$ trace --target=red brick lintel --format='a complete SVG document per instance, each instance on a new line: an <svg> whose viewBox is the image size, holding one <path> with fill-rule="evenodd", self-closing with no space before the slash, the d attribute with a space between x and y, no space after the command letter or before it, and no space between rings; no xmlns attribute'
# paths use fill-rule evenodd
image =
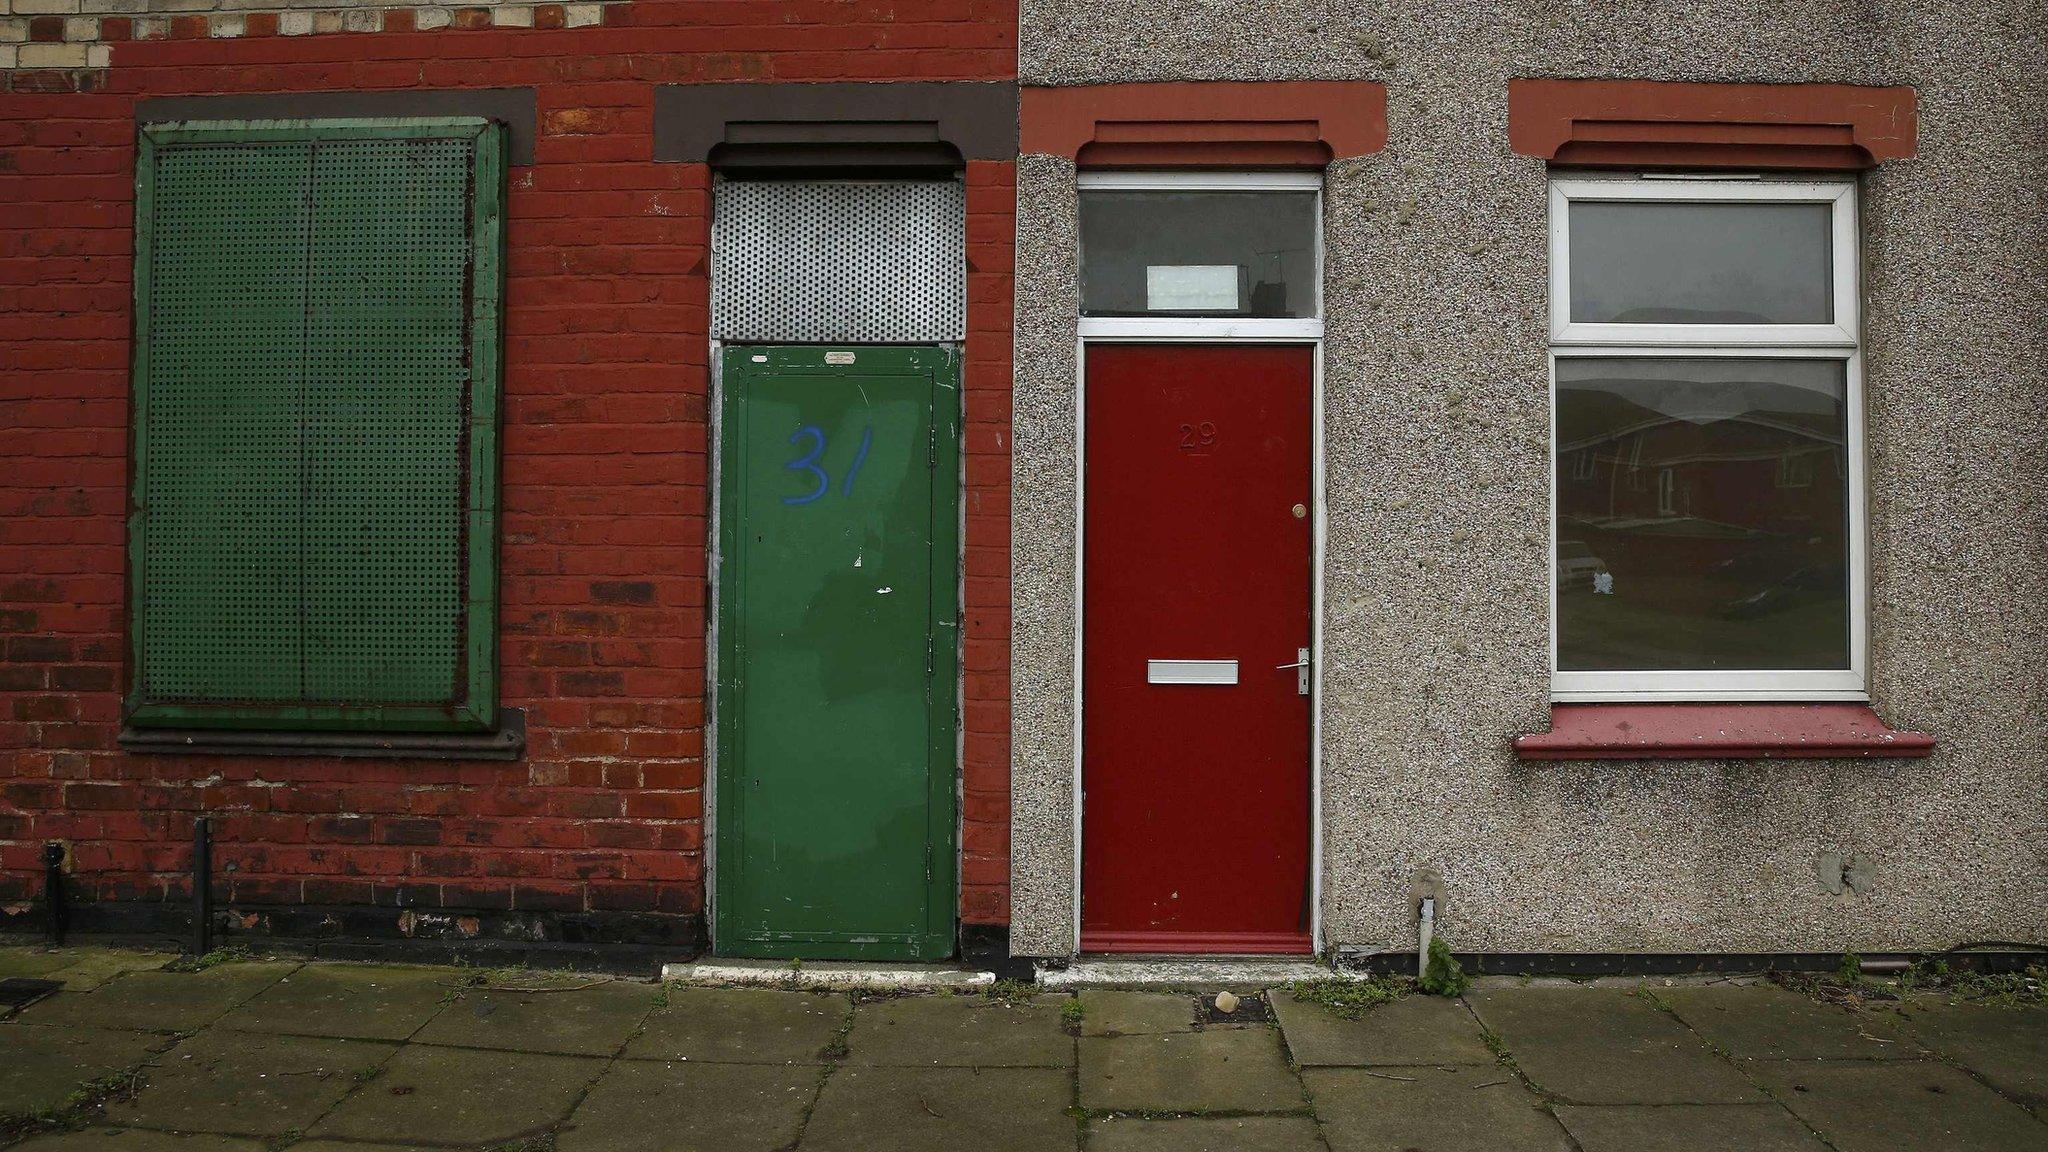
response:
<svg viewBox="0 0 2048 1152"><path fill-rule="evenodd" d="M1385 86L1369 81L1336 82L1198 82L1108 84L1070 87L1025 87L1021 93L1021 152L1063 156L1091 168L1176 167L1320 168L1332 160L1369 154L1386 147L1387 137Z"/></svg>
<svg viewBox="0 0 2048 1152"><path fill-rule="evenodd" d="M1918 758L1930 755L1935 741L1928 734L1891 729L1864 703L1746 703L1553 704L1550 732L1522 734L1514 740L1515 755L1525 760L1825 758Z"/></svg>
<svg viewBox="0 0 2048 1152"><path fill-rule="evenodd" d="M1912 88L1809 84L1714 84L1616 80L1527 79L1509 82L1509 138L1513 151L1558 164L1626 167L1863 170L1885 160L1912 156L1916 148L1916 93Z"/></svg>

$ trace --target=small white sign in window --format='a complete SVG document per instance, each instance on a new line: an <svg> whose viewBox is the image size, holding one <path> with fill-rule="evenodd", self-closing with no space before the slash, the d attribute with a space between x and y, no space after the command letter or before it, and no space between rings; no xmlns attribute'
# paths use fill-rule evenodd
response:
<svg viewBox="0 0 2048 1152"><path fill-rule="evenodd" d="M1240 292L1241 274L1238 265L1148 265L1147 270L1147 309L1153 311L1192 312L1198 311L1233 312L1241 310Z"/></svg>

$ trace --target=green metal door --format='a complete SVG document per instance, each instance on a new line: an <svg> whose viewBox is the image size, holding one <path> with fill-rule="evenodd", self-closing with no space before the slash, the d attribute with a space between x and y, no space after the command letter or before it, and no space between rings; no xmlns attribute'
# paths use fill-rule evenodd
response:
<svg viewBox="0 0 2048 1152"><path fill-rule="evenodd" d="M715 947L730 955L932 961L953 951L956 724L958 355L942 347L743 347L726 348L722 363L718 631Z"/></svg>

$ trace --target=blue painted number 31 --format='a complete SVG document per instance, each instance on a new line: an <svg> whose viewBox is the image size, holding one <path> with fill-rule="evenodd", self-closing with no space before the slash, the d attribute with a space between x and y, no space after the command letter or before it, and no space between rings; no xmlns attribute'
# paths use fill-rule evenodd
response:
<svg viewBox="0 0 2048 1152"><path fill-rule="evenodd" d="M805 495L782 497L784 505L808 505L827 495L831 487L831 477L817 462L827 448L827 436L821 429L813 425L804 425L789 436L788 442L795 446L808 439L810 448L784 465L784 469L808 474L815 482L815 487ZM865 427L860 442L840 489L843 497L850 497L855 479L872 444L872 427Z"/></svg>

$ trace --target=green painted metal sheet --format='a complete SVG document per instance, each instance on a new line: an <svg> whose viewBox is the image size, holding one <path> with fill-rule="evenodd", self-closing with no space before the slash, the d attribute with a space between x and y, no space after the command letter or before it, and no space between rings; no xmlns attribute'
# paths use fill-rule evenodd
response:
<svg viewBox="0 0 2048 1152"><path fill-rule="evenodd" d="M138 607L142 684L160 699L290 700L301 694L301 574L298 561L300 374L306 287L308 148L296 143L267 143L243 147L164 150L153 167L147 376L139 379L148 418L139 422L136 515L144 527L135 563L146 575Z"/></svg>
<svg viewBox="0 0 2048 1152"><path fill-rule="evenodd" d="M950 348L729 348L723 357L719 589L716 940L720 952L742 955L900 959L941 959L953 950L957 678L958 359Z"/></svg>
<svg viewBox="0 0 2048 1152"><path fill-rule="evenodd" d="M146 129L139 164L135 496L131 525L134 668L129 715L136 724L418 730L486 727L494 722L496 450L503 165L500 129L479 119L171 125Z"/></svg>

